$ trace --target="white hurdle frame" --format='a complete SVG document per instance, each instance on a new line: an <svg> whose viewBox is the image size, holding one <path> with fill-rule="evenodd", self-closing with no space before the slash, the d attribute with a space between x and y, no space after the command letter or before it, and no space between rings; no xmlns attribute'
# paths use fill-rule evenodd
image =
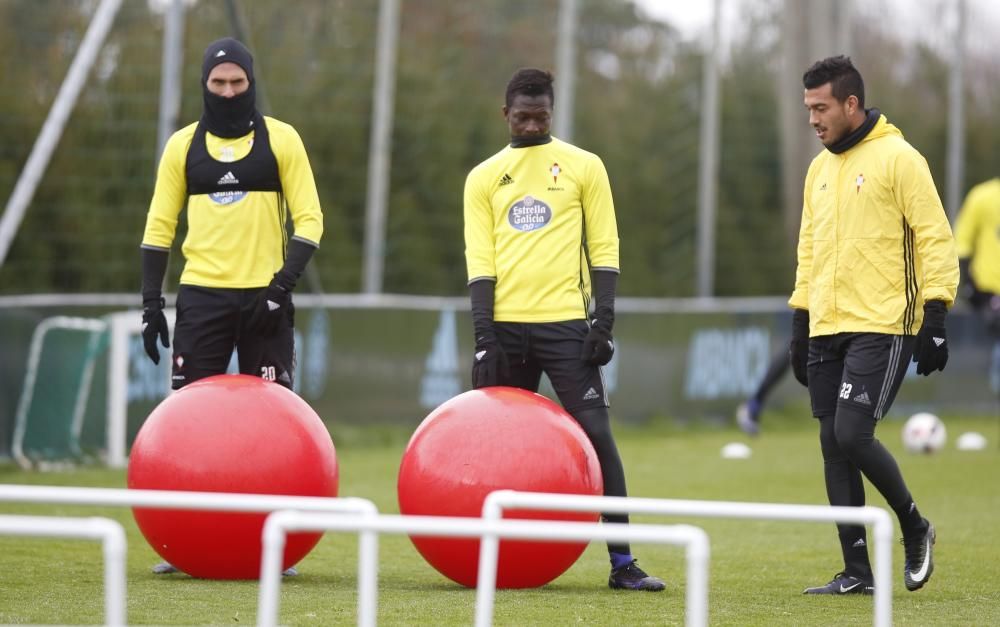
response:
<svg viewBox="0 0 1000 627"><path fill-rule="evenodd" d="M123 527L116 521L101 517L79 518L38 516L0 515L0 535L94 539L101 541L104 561L104 582L105 624L113 626L125 625L126 616L126 580L125 573L126 539Z"/></svg>
<svg viewBox="0 0 1000 627"><path fill-rule="evenodd" d="M890 627L892 623L892 519L884 509L871 506L855 507L791 504L662 499L628 497L611 497L523 492L508 490L499 490L488 494L484 502L482 515L485 520L494 521L502 520L503 508L511 508L558 511L577 511L640 514L680 515L703 517L871 524L875 541L874 596L873 624L877 627ZM483 569L489 566L488 561L496 562L499 542L496 536L485 535L480 545L479 582L485 577L495 578L495 568L490 572ZM493 594L494 585L477 589L477 605L493 600L479 598L480 594Z"/></svg>
<svg viewBox="0 0 1000 627"><path fill-rule="evenodd" d="M0 502L21 502L45 504L86 505L141 507L156 509L182 509L235 512L273 512L281 510L291 510L356 515L364 518L377 516L379 510L371 500L355 497L318 497L225 493L97 488L89 488L0 484ZM366 572L359 559L358 574L358 602L374 603L377 586L377 570ZM377 541L374 535L362 533L360 540L361 553L372 551L371 545Z"/></svg>
<svg viewBox="0 0 1000 627"><path fill-rule="evenodd" d="M625 541L694 545L699 548L688 551L688 559L696 562L693 566L689 563L689 573L694 573L694 587L707 591L708 569L708 537L701 529L688 525L635 525L591 523L564 521L485 520L481 518L457 517L382 515L351 518L320 513L292 511L279 511L268 516L264 528L264 552L259 592L257 624L264 627L277 625L281 576L280 559L286 533L290 531L347 531L457 537L496 537L570 542L590 540ZM377 615L376 596L363 600L359 597L358 626L374 627ZM359 571L378 572L377 536L370 547L363 546L359 556ZM687 625L707 625L706 611L707 599L702 596L694 606L686 608ZM489 627L492 623L493 605L481 608L477 600L475 627ZM481 577L477 582L477 596L484 583Z"/></svg>
<svg viewBox="0 0 1000 627"><path fill-rule="evenodd" d="M251 512L266 513L290 509L314 512L373 515L379 512L372 501L357 497L327 497L185 491L71 487L0 484L0 502L11 502L95 506L118 506L163 509L203 510L221 512Z"/></svg>

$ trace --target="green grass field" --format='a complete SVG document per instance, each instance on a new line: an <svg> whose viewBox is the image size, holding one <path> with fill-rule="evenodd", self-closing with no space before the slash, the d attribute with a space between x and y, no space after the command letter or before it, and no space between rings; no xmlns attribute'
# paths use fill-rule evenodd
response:
<svg viewBox="0 0 1000 627"><path fill-rule="evenodd" d="M946 419L950 439L946 450L932 456L906 455L899 442L900 420L882 424L877 435L895 454L921 509L938 527L934 577L923 590L911 594L902 587L902 546L893 545L893 612L896 625L1000 625L1000 524L1000 458L996 420ZM835 528L831 523L789 523L635 516L633 522L685 522L702 526L711 537L710 623L714 625L870 625L872 597L809 598L800 594L804 586L825 583L841 566ZM751 441L754 456L745 460L723 460L718 453L726 442L746 439L733 428L680 430L666 427L618 428L617 433L632 496L822 504L826 503L815 424L811 419L768 413L761 438ZM577 563L562 576L539 590L501 591L496 598L496 625L640 624L683 625L684 562L681 548L661 545L633 546L643 568L669 581L665 594L610 591L606 586L607 558L603 544L593 542ZM88 541L0 537L0 623L93 624L104 618L99 544ZM182 575L154 576L149 567L160 560L139 534L128 509L2 504L0 513L111 517L124 523L128 536L128 621L135 624L250 624L256 620L257 582L202 581ZM475 593L450 582L427 565L404 536L386 535L380 541L379 622L385 625L471 625ZM280 619L285 624L351 624L355 623L357 538L351 534L328 534L298 566L301 575L283 583ZM397 513L394 482L408 433L380 431L377 435L335 430L343 495L371 498L383 513ZM59 473L28 473L0 466L0 483L125 487L125 473L96 469ZM985 452L958 452L953 445L957 435L973 429L985 434L991 443ZM885 507L881 497L868 485L869 504Z"/></svg>

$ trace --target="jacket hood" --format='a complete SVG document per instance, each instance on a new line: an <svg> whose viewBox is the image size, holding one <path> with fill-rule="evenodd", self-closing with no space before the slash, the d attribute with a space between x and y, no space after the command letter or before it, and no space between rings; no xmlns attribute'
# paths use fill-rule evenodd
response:
<svg viewBox="0 0 1000 627"><path fill-rule="evenodd" d="M902 139L904 134L894 125L889 123L885 115L881 114L876 124L868 134L860 143L868 142L882 137L891 136L895 136Z"/></svg>

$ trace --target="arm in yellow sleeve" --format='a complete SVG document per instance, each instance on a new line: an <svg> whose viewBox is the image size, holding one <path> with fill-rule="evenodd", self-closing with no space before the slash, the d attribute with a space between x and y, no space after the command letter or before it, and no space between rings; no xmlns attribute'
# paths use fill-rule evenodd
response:
<svg viewBox="0 0 1000 627"><path fill-rule="evenodd" d="M267 118L268 130L271 137L272 149L276 157L282 188L294 223L294 238L304 241L318 248L323 232L323 216L313 173L305 148L300 136L292 126L272 118Z"/></svg>
<svg viewBox="0 0 1000 627"><path fill-rule="evenodd" d="M981 200L982 196L981 187L977 186L970 190L963 203L958 215L955 226L955 236L957 253L960 258L969 258L975 254L976 242L980 230L981 208L983 204Z"/></svg>
<svg viewBox="0 0 1000 627"><path fill-rule="evenodd" d="M476 168L467 176L463 197L463 206L465 251L469 283L485 278L492 280L496 279L494 223L492 208L488 195L482 184L483 177L479 175L480 169Z"/></svg>
<svg viewBox="0 0 1000 627"><path fill-rule="evenodd" d="M954 303L959 279L959 269L954 237L945 211L939 197L926 161L918 153L907 151L897 157L894 170L894 192L905 219L913 230L916 250L921 260L923 273L922 287L924 301L940 300L950 307Z"/></svg>
<svg viewBox="0 0 1000 627"><path fill-rule="evenodd" d="M193 135L194 124L176 132L171 136L166 144L159 164L154 191L148 211L141 247L155 249L170 250L174 239L179 215L186 203L187 195L185 166L187 151Z"/></svg>
<svg viewBox="0 0 1000 627"><path fill-rule="evenodd" d="M813 210L809 201L809 192L814 174L814 168L810 167L805 180L803 191L803 205L797 250L797 266L794 290L788 302L792 308L809 310L809 293L813 262Z"/></svg>
<svg viewBox="0 0 1000 627"><path fill-rule="evenodd" d="M605 167L601 159L595 156L589 162L585 180L582 183L582 196L581 200L584 216L587 244L591 266L596 269L609 270L617 272L620 268L618 231L615 211L609 178Z"/></svg>

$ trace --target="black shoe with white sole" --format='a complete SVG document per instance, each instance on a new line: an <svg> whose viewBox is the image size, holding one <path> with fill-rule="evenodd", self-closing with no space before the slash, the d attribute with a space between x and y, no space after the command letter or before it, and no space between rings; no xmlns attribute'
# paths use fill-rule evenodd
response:
<svg viewBox="0 0 1000 627"><path fill-rule="evenodd" d="M934 526L924 518L925 527L919 531L908 536L904 535L902 540L905 555L904 578L905 587L910 591L915 591L921 588L929 579L934 570L933 557L933 546L936 540L936 532Z"/></svg>
<svg viewBox="0 0 1000 627"><path fill-rule="evenodd" d="M871 595L874 591L874 587L872 583L860 578L840 572L828 583L822 586L806 588L802 594L823 595L846 595L850 594Z"/></svg>

